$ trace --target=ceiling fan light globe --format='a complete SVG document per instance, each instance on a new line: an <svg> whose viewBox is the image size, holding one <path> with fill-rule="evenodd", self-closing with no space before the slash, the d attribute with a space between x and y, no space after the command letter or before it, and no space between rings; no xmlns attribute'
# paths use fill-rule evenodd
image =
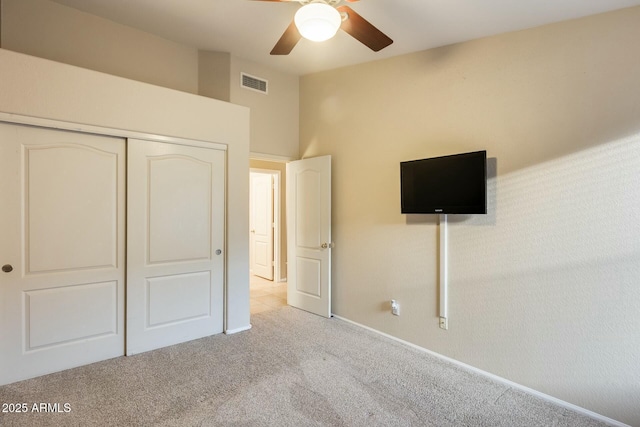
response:
<svg viewBox="0 0 640 427"><path fill-rule="evenodd" d="M327 40L333 37L340 27L342 20L339 12L333 7L324 3L311 3L301 7L296 13L294 17L294 22L301 36L307 39L318 42Z"/></svg>

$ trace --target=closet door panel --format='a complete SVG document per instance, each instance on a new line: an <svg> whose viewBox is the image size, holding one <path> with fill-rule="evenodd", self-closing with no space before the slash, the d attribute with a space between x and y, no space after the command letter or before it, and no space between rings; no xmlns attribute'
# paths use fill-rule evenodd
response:
<svg viewBox="0 0 640 427"><path fill-rule="evenodd" d="M148 255L149 263L170 263L182 261L211 260L211 230L212 164L192 158L175 155L167 155L148 159L149 250Z"/></svg>
<svg viewBox="0 0 640 427"><path fill-rule="evenodd" d="M128 145L128 264L127 287L127 354L133 354L223 332L224 203L225 151L130 139Z"/></svg>
<svg viewBox="0 0 640 427"><path fill-rule="evenodd" d="M42 128L0 123L0 198L3 202L0 217L3 233L0 243L0 264L12 267L0 273L0 385L97 361L124 354L125 141L121 139Z"/></svg>
<svg viewBox="0 0 640 427"><path fill-rule="evenodd" d="M84 145L57 144L41 146L23 146L25 177L25 224L27 259L27 273L34 273L92 268L115 267L117 262L117 193L118 171L116 154Z"/></svg>

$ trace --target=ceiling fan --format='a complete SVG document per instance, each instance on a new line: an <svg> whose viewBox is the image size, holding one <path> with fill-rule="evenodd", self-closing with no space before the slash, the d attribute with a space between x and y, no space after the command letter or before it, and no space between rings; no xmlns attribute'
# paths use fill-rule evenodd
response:
<svg viewBox="0 0 640 427"><path fill-rule="evenodd" d="M378 51L392 44L392 40L369 22L346 5L338 6L341 0L258 0L256 1L285 2L297 1L302 5L296 13L294 19L282 35L270 53L272 55L286 55L290 53L299 40L303 37L313 41L322 41L327 40L334 36L340 28L374 51ZM354 3L360 0L345 0L350 3Z"/></svg>

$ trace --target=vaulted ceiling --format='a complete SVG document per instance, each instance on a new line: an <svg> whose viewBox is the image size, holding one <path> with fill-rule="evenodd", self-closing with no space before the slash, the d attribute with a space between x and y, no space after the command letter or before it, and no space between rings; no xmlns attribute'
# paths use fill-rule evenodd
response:
<svg viewBox="0 0 640 427"><path fill-rule="evenodd" d="M640 0L364 0L348 4L351 8L393 39L394 43L375 53L342 30L332 40L318 43L302 39L288 56L270 56L270 51L291 21L300 4L296 1L214 0L53 0L59 3L199 49L224 52L289 73L301 75L461 42L516 30L524 29L622 8L640 5Z"/></svg>

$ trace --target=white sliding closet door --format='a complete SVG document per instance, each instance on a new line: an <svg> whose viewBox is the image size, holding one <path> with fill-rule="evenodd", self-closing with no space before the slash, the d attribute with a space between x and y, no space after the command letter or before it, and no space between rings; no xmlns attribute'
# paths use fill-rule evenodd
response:
<svg viewBox="0 0 640 427"><path fill-rule="evenodd" d="M225 153L219 150L129 139L128 147L127 330L127 355L134 354L222 332L223 326L224 225Z"/></svg>
<svg viewBox="0 0 640 427"><path fill-rule="evenodd" d="M0 385L106 359L124 354L125 139L0 123L0 222L2 229L0 240L0 346Z"/></svg>

